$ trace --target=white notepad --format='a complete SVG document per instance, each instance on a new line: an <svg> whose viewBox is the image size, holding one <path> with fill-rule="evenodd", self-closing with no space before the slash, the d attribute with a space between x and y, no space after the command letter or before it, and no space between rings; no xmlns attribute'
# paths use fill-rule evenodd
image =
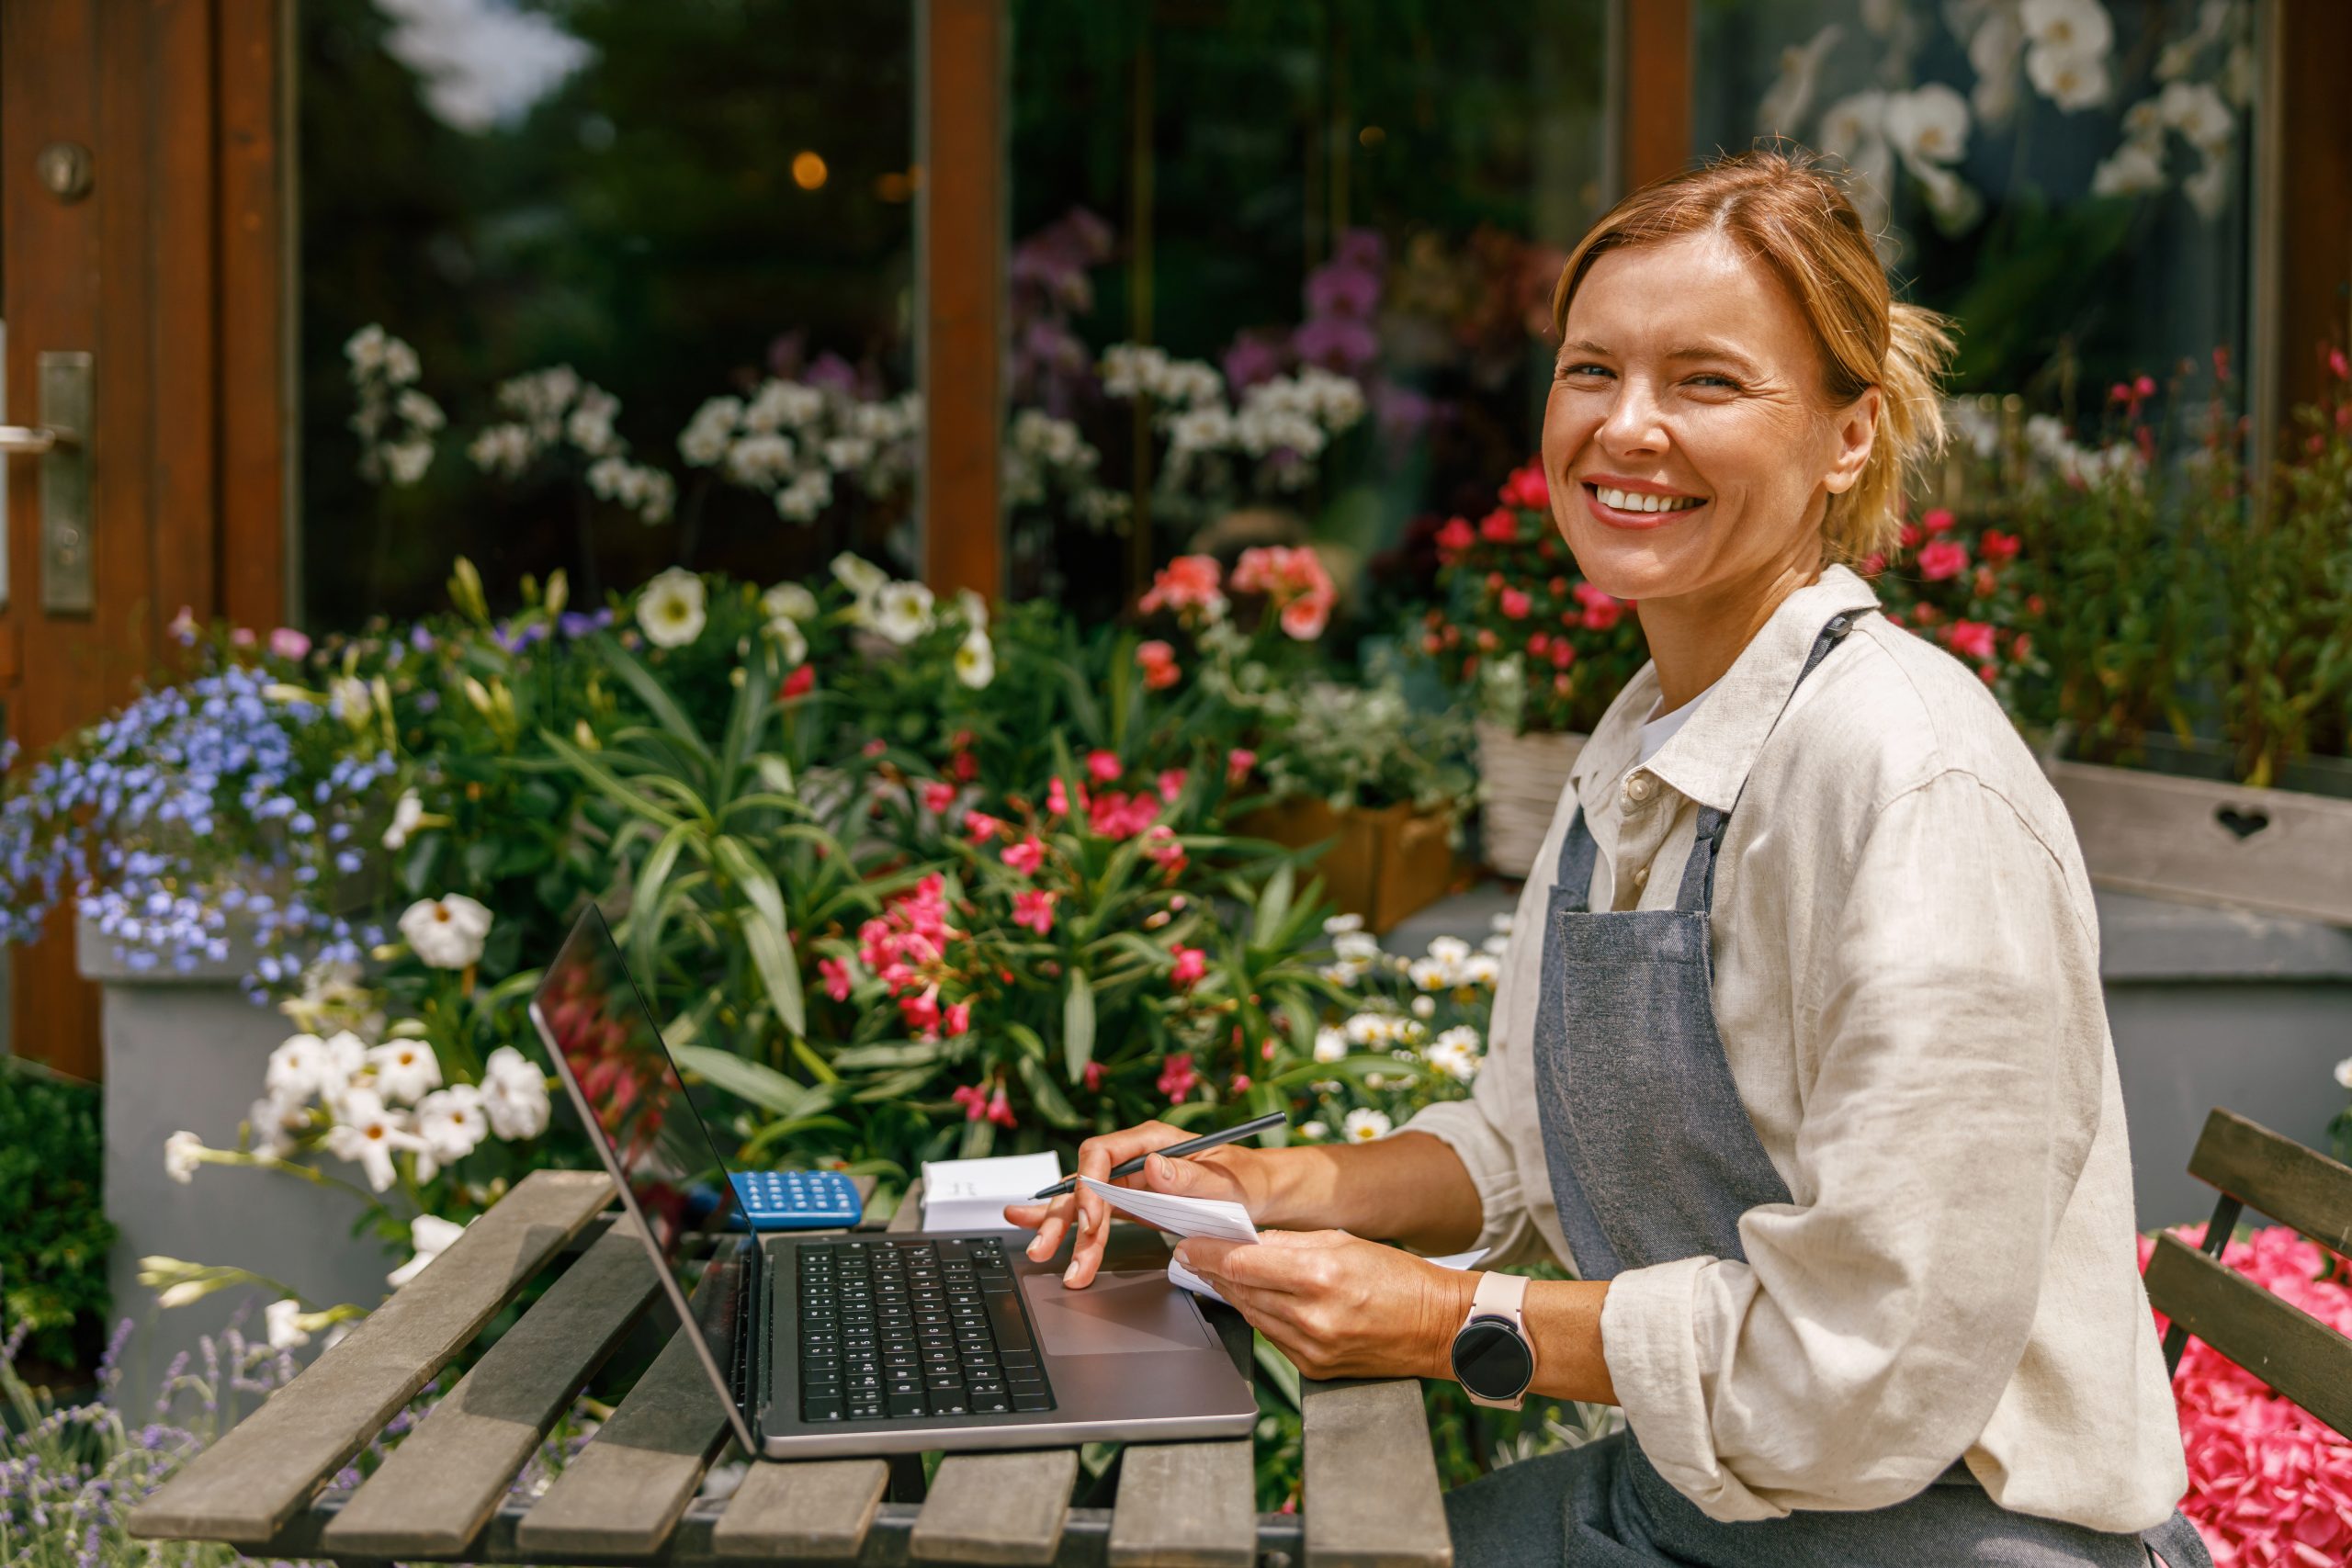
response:
<svg viewBox="0 0 2352 1568"><path fill-rule="evenodd" d="M1002 1215L1005 1204L1031 1200L1035 1192L1062 1179L1057 1156L1050 1151L1035 1154L965 1160L929 1161L922 1166L922 1217L926 1231L1015 1230Z"/></svg>
<svg viewBox="0 0 2352 1568"><path fill-rule="evenodd" d="M1189 1198L1116 1187L1081 1175L1080 1182L1112 1207L1156 1229L1183 1237L1201 1236L1238 1243L1256 1243L1260 1238L1245 1207L1232 1201ZM1223 1303L1224 1299L1212 1285L1171 1258L1167 1270L1170 1281L1194 1292ZM1487 1248L1478 1249L1428 1260L1449 1269L1471 1268L1486 1256Z"/></svg>

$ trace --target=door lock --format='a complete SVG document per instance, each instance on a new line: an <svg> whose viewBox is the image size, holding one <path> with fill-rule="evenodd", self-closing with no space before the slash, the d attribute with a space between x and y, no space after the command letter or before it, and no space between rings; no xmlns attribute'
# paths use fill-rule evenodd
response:
<svg viewBox="0 0 2352 1568"><path fill-rule="evenodd" d="M41 603L49 614L88 615L95 609L95 581L90 536L89 433L93 411L93 355L85 351L46 351L38 356L40 424L0 426L0 453L40 457Z"/></svg>

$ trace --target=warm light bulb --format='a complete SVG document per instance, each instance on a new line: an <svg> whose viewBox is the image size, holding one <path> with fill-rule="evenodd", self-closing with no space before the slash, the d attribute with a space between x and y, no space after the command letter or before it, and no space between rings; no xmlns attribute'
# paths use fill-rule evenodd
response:
<svg viewBox="0 0 2352 1568"><path fill-rule="evenodd" d="M825 160L814 151L802 151L792 159L791 175L797 186L805 190L815 190L822 186L828 179L829 172Z"/></svg>

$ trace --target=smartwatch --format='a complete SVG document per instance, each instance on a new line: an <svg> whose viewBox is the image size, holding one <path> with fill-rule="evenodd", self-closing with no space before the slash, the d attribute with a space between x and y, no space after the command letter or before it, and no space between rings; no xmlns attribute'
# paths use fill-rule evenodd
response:
<svg viewBox="0 0 2352 1568"><path fill-rule="evenodd" d="M1453 1373L1476 1404L1519 1410L1534 1374L1534 1356L1523 1326L1522 1307L1529 1280L1523 1276L1489 1271L1480 1275L1469 1314L1453 1340L1451 1356Z"/></svg>

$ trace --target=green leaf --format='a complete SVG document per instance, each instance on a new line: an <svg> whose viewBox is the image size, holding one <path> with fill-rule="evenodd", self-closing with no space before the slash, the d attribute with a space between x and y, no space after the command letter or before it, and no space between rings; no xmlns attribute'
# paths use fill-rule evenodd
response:
<svg viewBox="0 0 2352 1568"><path fill-rule="evenodd" d="M708 746L663 685L639 660L613 640L602 640L598 646L607 663L662 728L707 769L716 763Z"/></svg>
<svg viewBox="0 0 2352 1568"><path fill-rule="evenodd" d="M1292 865L1284 861L1269 879L1257 903L1252 927L1251 945L1262 948L1270 945L1290 910L1293 897L1295 876Z"/></svg>
<svg viewBox="0 0 2352 1568"><path fill-rule="evenodd" d="M831 1086L841 1083L840 1075L825 1058L804 1038L795 1038L791 1043L794 1055L819 1082Z"/></svg>
<svg viewBox="0 0 2352 1568"><path fill-rule="evenodd" d="M1073 968L1064 1010L1064 1046L1066 1066L1069 1082L1081 1081L1085 1067L1093 1056L1096 1023L1094 993L1089 977L1083 969Z"/></svg>
<svg viewBox="0 0 2352 1568"><path fill-rule="evenodd" d="M628 786L604 764L552 731L543 729L539 732L544 742L599 791L627 809L658 824L665 829L678 826L683 819Z"/></svg>
<svg viewBox="0 0 2352 1568"><path fill-rule="evenodd" d="M801 1114L811 1095L808 1089L775 1069L718 1048L682 1044L670 1047L671 1054L683 1069L746 1101L787 1118Z"/></svg>
<svg viewBox="0 0 2352 1568"><path fill-rule="evenodd" d="M1041 1112L1054 1124L1066 1128L1077 1128L1084 1125L1083 1121L1038 1060L1024 1055L1017 1061L1017 1069Z"/></svg>
<svg viewBox="0 0 2352 1568"><path fill-rule="evenodd" d="M786 759L774 753L762 753L755 760L755 768L763 787L773 793L788 796L797 796L797 787L791 765Z"/></svg>
<svg viewBox="0 0 2352 1568"><path fill-rule="evenodd" d="M1253 1358L1274 1387L1294 1408L1299 1407L1301 1397L1300 1375L1295 1365L1261 1334L1253 1333Z"/></svg>
<svg viewBox="0 0 2352 1568"><path fill-rule="evenodd" d="M781 890L773 873L751 853L740 839L721 834L711 840L711 853L719 869L741 888L755 908L780 934L790 931Z"/></svg>
<svg viewBox="0 0 2352 1568"><path fill-rule="evenodd" d="M654 960L662 918L662 913L663 890L685 845L691 825L683 823L666 832L645 861L633 893L628 931L632 964L636 973L650 983L656 972Z"/></svg>
<svg viewBox="0 0 2352 1568"><path fill-rule="evenodd" d="M741 922L746 945L766 989L786 1028L797 1037L806 1034L805 1004L797 961L788 934L756 909L746 914Z"/></svg>
<svg viewBox="0 0 2352 1568"><path fill-rule="evenodd" d="M927 1041L850 1047L836 1053L831 1064L836 1070L849 1071L875 1067L903 1067L937 1063L944 1055L945 1042Z"/></svg>

